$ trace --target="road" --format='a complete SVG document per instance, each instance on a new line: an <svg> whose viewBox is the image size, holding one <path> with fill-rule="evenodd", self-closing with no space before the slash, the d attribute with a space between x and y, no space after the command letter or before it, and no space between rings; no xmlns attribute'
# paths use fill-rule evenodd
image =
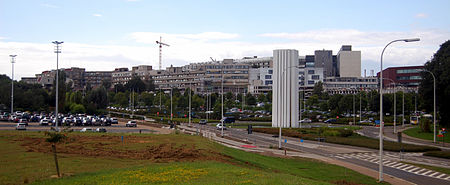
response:
<svg viewBox="0 0 450 185"><path fill-rule="evenodd" d="M450 184L450 175L445 174L422 168L407 164L402 163L401 161L413 163L424 163L430 165L438 165L438 166L450 168L450 160L440 159L422 156L422 153L405 153L401 155L397 152L384 152L384 157L383 161L384 167L384 173L419 185L440 184ZM378 171L379 155L377 150L358 147L348 146L305 140L302 142L297 138L283 137L283 145L285 147L289 150L294 150L317 155L343 161L360 166L373 170ZM247 130L242 129L229 128L224 131L225 136L233 138L237 140L247 141L259 147L270 148L270 146L274 147L278 147L278 138L271 136L273 135L253 132L253 134L247 134ZM220 135L220 130L216 130L216 128L211 126L204 126L202 130ZM184 126L181 128L189 129L188 127ZM286 139L288 143L284 143L284 139Z"/></svg>

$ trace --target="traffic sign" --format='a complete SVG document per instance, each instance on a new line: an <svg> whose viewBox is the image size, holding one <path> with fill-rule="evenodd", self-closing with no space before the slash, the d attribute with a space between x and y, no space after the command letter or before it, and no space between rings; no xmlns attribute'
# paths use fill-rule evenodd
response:
<svg viewBox="0 0 450 185"><path fill-rule="evenodd" d="M440 137L444 137L444 135L440 134L436 136Z"/></svg>

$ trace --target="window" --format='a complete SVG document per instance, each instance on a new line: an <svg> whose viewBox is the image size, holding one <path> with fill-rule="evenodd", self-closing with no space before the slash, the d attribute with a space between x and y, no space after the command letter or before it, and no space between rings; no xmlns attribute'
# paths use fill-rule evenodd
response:
<svg viewBox="0 0 450 185"><path fill-rule="evenodd" d="M321 79L320 78L320 76L318 75L312 75L312 79L317 80Z"/></svg>
<svg viewBox="0 0 450 185"><path fill-rule="evenodd" d="M271 75L265 75L265 79L271 79Z"/></svg>
<svg viewBox="0 0 450 185"><path fill-rule="evenodd" d="M266 80L265 83L265 85L268 85L273 84L273 81L271 80Z"/></svg>
<svg viewBox="0 0 450 185"><path fill-rule="evenodd" d="M308 81L308 85L312 85L315 84L314 81L310 80Z"/></svg>
<svg viewBox="0 0 450 185"><path fill-rule="evenodd" d="M419 73L419 69L399 69L398 71L397 69L397 74L413 73Z"/></svg>
<svg viewBox="0 0 450 185"><path fill-rule="evenodd" d="M316 72L313 70L308 70L308 74L314 74Z"/></svg>
<svg viewBox="0 0 450 185"><path fill-rule="evenodd" d="M273 74L273 70L268 70L269 75L270 74Z"/></svg>

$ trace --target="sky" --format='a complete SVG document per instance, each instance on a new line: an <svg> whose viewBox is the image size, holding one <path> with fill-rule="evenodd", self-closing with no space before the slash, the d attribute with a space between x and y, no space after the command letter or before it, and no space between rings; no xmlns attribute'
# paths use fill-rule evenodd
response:
<svg viewBox="0 0 450 185"><path fill-rule="evenodd" d="M59 68L81 67L89 71L111 71L119 67L129 67L140 65L152 65L154 69L158 69L159 49L155 41L162 37L162 41L171 46L163 47L162 62L163 69L171 65L181 66L193 63L210 61L210 56L216 60L229 59L237 59L249 56L270 57L275 49L297 49L300 55L313 55L315 50L332 50L336 55L342 45L352 45L353 50L362 51L362 74L365 69L379 71L381 51L390 40L419 37L422 41L413 43L400 42L390 45L384 53L383 67L421 65L430 60L441 44L450 39L450 0L440 0L419 1L413 0L379 0L375 1L329 0L314 1L288 0L138 0L0 0L0 74L11 76L11 60L9 55L17 55L14 67L14 78L33 77L45 70L56 69L56 58L53 41L64 41L59 58Z"/></svg>

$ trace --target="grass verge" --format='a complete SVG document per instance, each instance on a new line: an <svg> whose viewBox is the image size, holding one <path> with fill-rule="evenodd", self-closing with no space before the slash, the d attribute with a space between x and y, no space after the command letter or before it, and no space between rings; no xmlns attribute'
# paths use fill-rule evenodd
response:
<svg viewBox="0 0 450 185"><path fill-rule="evenodd" d="M428 151L430 152L425 152L424 155L427 156L442 158L450 159L450 151Z"/></svg>
<svg viewBox="0 0 450 185"><path fill-rule="evenodd" d="M431 132L422 132L420 128L417 125L416 127L410 128L406 130L403 131L403 133L411 137L422 139L426 140L433 141L433 133ZM446 143L450 143L450 138L449 140L448 135L445 135L447 138L444 137L444 142ZM437 141L440 142L442 142L442 138L438 137L437 136Z"/></svg>
<svg viewBox="0 0 450 185"><path fill-rule="evenodd" d="M281 158L266 156L225 147L201 137L178 134L163 135L141 134L125 134L124 144L120 139L123 134L69 133L69 141L57 145L61 172L67 176L59 179L50 179L50 176L55 174L53 157L44 141L44 134L38 132L0 131L0 167L0 183L7 184L35 183L40 184L360 184L378 184L375 179L345 168L309 159L297 158Z"/></svg>

